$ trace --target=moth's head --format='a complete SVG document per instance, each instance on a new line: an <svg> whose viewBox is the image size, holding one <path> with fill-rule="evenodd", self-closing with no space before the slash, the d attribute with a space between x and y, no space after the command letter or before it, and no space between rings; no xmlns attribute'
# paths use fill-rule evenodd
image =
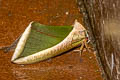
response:
<svg viewBox="0 0 120 80"><path fill-rule="evenodd" d="M76 20L75 21L73 26L75 30L75 33L79 34L81 36L85 36L86 29Z"/></svg>
<svg viewBox="0 0 120 80"><path fill-rule="evenodd" d="M76 20L75 19L74 25L73 25L75 29L76 33L77 33L81 36L85 37L85 38L87 41L88 43L89 39L89 38L87 30Z"/></svg>
<svg viewBox="0 0 120 80"><path fill-rule="evenodd" d="M86 29L76 20L75 19L74 25L73 25L75 29L81 31L85 31Z"/></svg>

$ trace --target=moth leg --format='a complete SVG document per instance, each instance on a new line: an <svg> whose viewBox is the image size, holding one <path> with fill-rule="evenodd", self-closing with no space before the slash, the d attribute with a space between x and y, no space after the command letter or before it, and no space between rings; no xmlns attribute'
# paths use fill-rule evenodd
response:
<svg viewBox="0 0 120 80"><path fill-rule="evenodd" d="M21 36L21 34L12 44L8 46L4 46L0 47L0 50L2 50L6 53L12 50L14 50Z"/></svg>
<svg viewBox="0 0 120 80"><path fill-rule="evenodd" d="M90 47L88 47L88 43L91 41L87 42L87 40L84 41L85 47L87 50L88 51L90 52Z"/></svg>
<svg viewBox="0 0 120 80"><path fill-rule="evenodd" d="M85 48L89 49L88 48L87 40L85 38L84 45L85 43Z"/></svg>
<svg viewBox="0 0 120 80"><path fill-rule="evenodd" d="M83 41L79 50L80 56L82 56L82 54L85 44Z"/></svg>

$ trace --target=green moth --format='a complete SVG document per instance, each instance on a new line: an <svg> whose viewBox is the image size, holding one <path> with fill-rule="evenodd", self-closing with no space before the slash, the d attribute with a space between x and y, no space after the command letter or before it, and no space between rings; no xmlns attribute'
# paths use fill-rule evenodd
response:
<svg viewBox="0 0 120 80"><path fill-rule="evenodd" d="M76 20L73 26L49 26L43 25L37 22L31 22L27 28L26 28L24 32L21 36L18 42L15 50L11 60L13 63L20 64L29 64L41 61L58 55L75 47L79 45L81 45L80 52L85 44L86 46L86 29Z"/></svg>

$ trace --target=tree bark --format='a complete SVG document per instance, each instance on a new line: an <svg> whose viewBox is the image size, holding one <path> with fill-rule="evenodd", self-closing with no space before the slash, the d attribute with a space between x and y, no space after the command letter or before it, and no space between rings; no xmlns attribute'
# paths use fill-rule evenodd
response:
<svg viewBox="0 0 120 80"><path fill-rule="evenodd" d="M120 80L120 0L78 0L77 2L80 10L83 14L85 26L89 28L90 27L92 32L93 32L94 39L96 43L96 46L98 53L99 58L100 56L100 60L102 64L103 68L108 80Z"/></svg>

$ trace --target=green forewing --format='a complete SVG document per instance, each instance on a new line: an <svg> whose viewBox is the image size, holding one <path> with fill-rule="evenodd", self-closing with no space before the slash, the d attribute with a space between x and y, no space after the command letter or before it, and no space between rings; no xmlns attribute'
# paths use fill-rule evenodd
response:
<svg viewBox="0 0 120 80"><path fill-rule="evenodd" d="M35 22L31 24L33 25L32 26L31 31L27 40L23 51L20 56L21 57L23 57L33 54L42 50L45 50L46 49L54 46L60 42L64 39L66 38L73 28L72 26L48 26L40 24L40 23Z"/></svg>

